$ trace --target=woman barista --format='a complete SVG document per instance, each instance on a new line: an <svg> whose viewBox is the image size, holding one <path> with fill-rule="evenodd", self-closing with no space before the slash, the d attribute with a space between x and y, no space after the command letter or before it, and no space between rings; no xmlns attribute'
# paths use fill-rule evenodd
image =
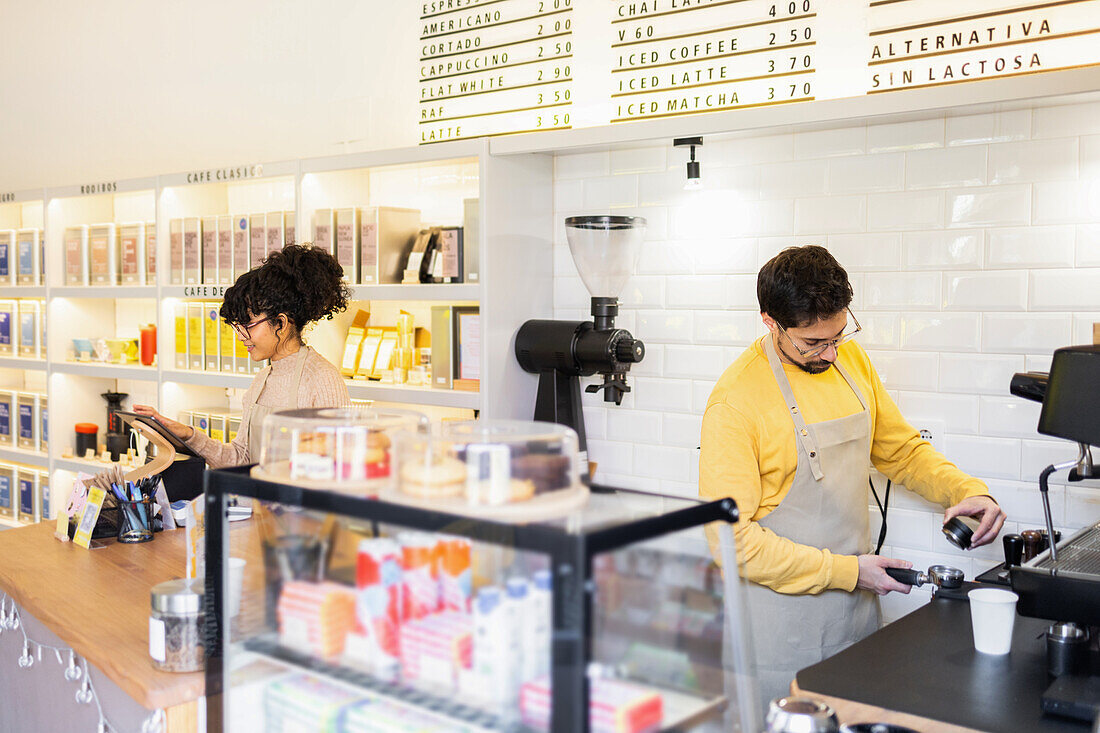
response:
<svg viewBox="0 0 1100 733"><path fill-rule="evenodd" d="M237 437L229 444L220 443L184 424L161 415L152 406L134 405L134 412L153 417L188 445L213 468L247 464L259 460L262 421L268 414L280 410L309 407L341 407L350 404L347 389L338 369L303 342L301 333L308 324L345 310L350 293L343 279L343 269L331 254L307 245L291 245L269 255L262 265L243 274L226 290L220 316L232 326L254 361L270 360L270 364L258 373L242 399L243 413Z"/></svg>

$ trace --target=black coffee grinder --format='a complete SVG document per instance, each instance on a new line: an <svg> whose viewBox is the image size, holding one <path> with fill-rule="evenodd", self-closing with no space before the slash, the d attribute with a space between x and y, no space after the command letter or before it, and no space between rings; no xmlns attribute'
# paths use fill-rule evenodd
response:
<svg viewBox="0 0 1100 733"><path fill-rule="evenodd" d="M116 413L122 409L122 401L128 397L127 393L106 392L101 395L107 402L107 420L106 447L112 461L118 461L121 455L126 453L129 447L131 428L119 418Z"/></svg>
<svg viewBox="0 0 1100 733"><path fill-rule="evenodd" d="M642 217L591 215L566 218L566 232L571 254L591 298L592 321L528 320L516 333L515 354L524 371L540 375L533 419L566 425L577 432L583 465L587 465L587 450L579 382L579 377L603 374L603 383L586 386L586 393L604 392L604 401L620 404L625 393L630 391L625 378L630 366L644 358L644 344L627 331L613 327L618 309L617 296L634 269L646 223Z"/></svg>

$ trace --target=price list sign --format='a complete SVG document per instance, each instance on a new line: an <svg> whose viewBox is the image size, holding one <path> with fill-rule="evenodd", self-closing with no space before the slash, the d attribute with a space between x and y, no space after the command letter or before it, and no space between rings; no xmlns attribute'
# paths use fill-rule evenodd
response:
<svg viewBox="0 0 1100 733"><path fill-rule="evenodd" d="M935 0L924 2L889 0L870 0L869 11L868 94L936 86L997 77L1017 76L1093 64L1100 39L1100 3L1095 0L1046 0L1039 2L1005 2L1001 0L969 0L964 3Z"/></svg>
<svg viewBox="0 0 1100 733"><path fill-rule="evenodd" d="M611 20L613 61L611 122L622 122L813 100L814 96L817 0L796 0L784 2L753 0L643 0L613 3L615 17Z"/></svg>
<svg viewBox="0 0 1100 733"><path fill-rule="evenodd" d="M507 133L570 128L573 87L573 0L430 0L422 3L420 21L419 142L423 144Z"/></svg>

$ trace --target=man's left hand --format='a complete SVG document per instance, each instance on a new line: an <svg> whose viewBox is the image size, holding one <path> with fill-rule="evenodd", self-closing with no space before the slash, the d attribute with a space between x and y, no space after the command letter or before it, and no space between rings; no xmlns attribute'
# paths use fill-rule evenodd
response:
<svg viewBox="0 0 1100 733"><path fill-rule="evenodd" d="M990 496L975 496L964 500L946 510L944 516L944 524L959 515L980 518L980 522L971 540L971 549L991 543L997 536L1002 528L1007 515Z"/></svg>

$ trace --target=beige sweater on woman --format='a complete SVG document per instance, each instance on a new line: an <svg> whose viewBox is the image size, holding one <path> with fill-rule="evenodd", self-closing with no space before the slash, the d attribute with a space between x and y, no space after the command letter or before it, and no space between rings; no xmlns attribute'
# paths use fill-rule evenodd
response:
<svg viewBox="0 0 1100 733"><path fill-rule="evenodd" d="M281 409L291 400L288 393L292 389L297 363L300 358L307 359L302 371L298 399L298 407L343 407L351 404L347 389L339 370L309 347L304 347L300 352L275 361L258 373L242 399L243 412L239 432L233 442L226 444L214 440L205 434L197 431L186 442L187 446L203 457L211 468L242 465L258 461L259 457L250 455L248 440L251 413L254 405L258 405ZM262 426L257 424L252 429L259 431Z"/></svg>

